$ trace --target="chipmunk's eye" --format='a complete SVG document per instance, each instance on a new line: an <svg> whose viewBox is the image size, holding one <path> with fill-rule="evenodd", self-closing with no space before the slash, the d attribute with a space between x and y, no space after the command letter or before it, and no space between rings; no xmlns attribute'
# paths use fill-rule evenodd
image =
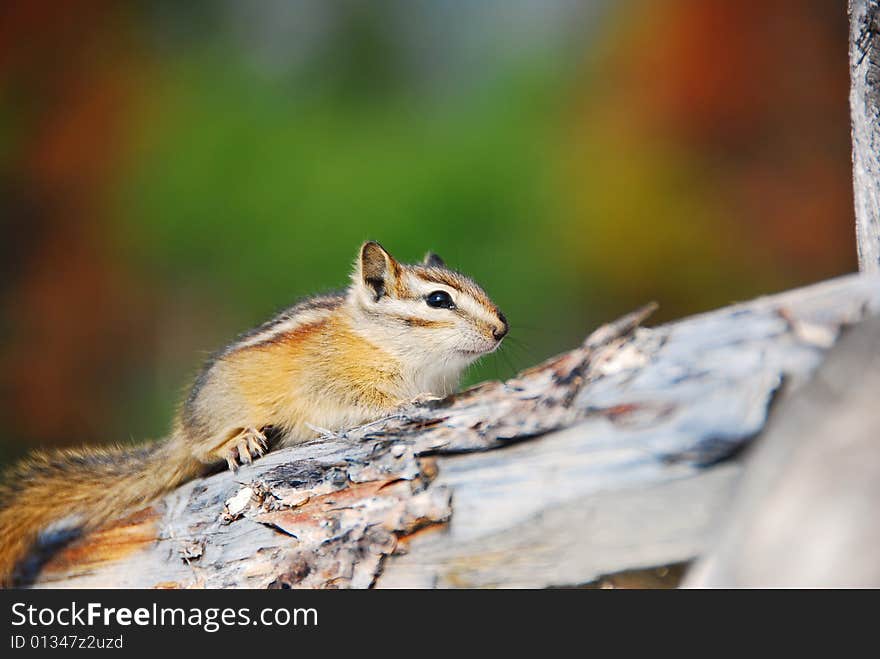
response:
<svg viewBox="0 0 880 659"><path fill-rule="evenodd" d="M448 293L444 291L434 291L425 298L427 305L433 308L455 309L455 305Z"/></svg>

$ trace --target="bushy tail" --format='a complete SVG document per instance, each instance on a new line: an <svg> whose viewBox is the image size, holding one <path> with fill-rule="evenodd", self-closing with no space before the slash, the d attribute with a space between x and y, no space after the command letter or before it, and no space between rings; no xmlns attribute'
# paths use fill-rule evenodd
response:
<svg viewBox="0 0 880 659"><path fill-rule="evenodd" d="M194 477L199 468L193 460L172 460L167 442L150 445L37 452L12 467L5 473L0 486L0 586L9 587L25 575L21 574L23 560L49 530L87 531L127 512L135 506L141 507L159 495Z"/></svg>

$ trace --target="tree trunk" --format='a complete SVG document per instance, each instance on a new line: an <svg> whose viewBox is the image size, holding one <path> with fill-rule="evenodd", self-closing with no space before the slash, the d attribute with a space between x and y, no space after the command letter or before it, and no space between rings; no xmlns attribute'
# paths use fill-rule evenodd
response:
<svg viewBox="0 0 880 659"><path fill-rule="evenodd" d="M849 0L850 28L849 53L851 81L850 99L853 149L853 176L857 242L860 268L862 272L875 273L880 272L880 0Z"/></svg>

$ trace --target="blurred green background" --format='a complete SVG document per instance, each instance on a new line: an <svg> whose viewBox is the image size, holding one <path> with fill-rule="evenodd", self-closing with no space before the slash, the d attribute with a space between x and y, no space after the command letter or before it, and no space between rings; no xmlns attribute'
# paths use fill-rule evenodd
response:
<svg viewBox="0 0 880 659"><path fill-rule="evenodd" d="M38 2L6 2L0 12L0 179L2 335L0 350L0 462L35 447L163 436L175 405L204 356L304 294L343 286L360 241L377 238L401 260L417 260L429 248L483 284L512 322L510 341L468 374L468 382L503 377L576 344L595 326L652 299L662 304L657 320L667 320L856 269L850 179L846 3L806 0L737 3L726 0L550 0L327 2Z"/></svg>

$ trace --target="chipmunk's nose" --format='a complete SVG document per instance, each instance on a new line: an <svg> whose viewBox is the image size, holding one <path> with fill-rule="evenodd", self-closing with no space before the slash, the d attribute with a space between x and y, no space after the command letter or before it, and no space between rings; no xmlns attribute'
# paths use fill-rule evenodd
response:
<svg viewBox="0 0 880 659"><path fill-rule="evenodd" d="M505 316L500 310L497 315L499 320L501 321L501 325L493 327L492 333L494 338L499 341L506 336L509 330L509 325Z"/></svg>

